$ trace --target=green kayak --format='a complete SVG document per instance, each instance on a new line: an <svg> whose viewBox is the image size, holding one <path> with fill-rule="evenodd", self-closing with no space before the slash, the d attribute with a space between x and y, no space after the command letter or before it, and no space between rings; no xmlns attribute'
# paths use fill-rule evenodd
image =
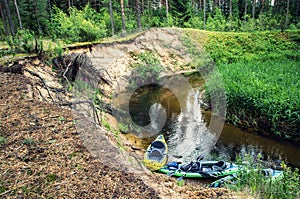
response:
<svg viewBox="0 0 300 199"><path fill-rule="evenodd" d="M192 162L188 164L183 164L176 162L172 162L170 163L158 170L159 172L167 174L169 176L173 176L191 178L205 178L222 177L230 175L237 173L240 169L238 165L231 163L230 163L223 161L199 161L195 162Z"/></svg>

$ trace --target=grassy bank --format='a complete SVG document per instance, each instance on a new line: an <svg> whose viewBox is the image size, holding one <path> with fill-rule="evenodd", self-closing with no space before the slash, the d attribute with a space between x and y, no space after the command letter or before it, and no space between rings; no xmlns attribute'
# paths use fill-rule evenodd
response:
<svg viewBox="0 0 300 199"><path fill-rule="evenodd" d="M300 142L300 136L299 132L300 124L300 67L299 63L300 59L299 44L299 32L243 33L221 33L191 30L186 30L186 33L198 44L204 47L216 64L219 71L222 75L227 99L227 120L235 124L248 128L253 128L258 130L267 134L271 133L293 141Z"/></svg>

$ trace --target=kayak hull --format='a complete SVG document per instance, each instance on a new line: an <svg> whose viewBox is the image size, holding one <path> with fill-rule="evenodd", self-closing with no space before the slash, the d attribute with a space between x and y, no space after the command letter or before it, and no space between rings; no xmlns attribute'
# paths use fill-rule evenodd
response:
<svg viewBox="0 0 300 199"><path fill-rule="evenodd" d="M168 147L163 135L159 135L148 147L144 155L144 165L151 170L157 170L163 167L167 163L167 159Z"/></svg>

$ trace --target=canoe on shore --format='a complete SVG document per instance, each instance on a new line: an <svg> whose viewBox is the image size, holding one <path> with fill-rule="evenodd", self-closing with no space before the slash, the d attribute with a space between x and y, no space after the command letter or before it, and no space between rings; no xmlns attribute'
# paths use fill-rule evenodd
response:
<svg viewBox="0 0 300 199"><path fill-rule="evenodd" d="M163 135L159 135L148 147L144 155L144 162L145 166L152 170L157 170L161 168L167 163L167 159L168 147Z"/></svg>

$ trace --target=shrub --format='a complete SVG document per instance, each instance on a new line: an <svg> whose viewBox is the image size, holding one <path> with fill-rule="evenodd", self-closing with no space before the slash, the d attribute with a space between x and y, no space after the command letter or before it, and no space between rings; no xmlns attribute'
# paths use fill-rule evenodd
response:
<svg viewBox="0 0 300 199"><path fill-rule="evenodd" d="M224 183L228 188L239 191L246 192L250 194L256 198L271 198L278 199L276 198L287 199L291 199L296 198L300 196L300 184L299 171L296 167L294 170L288 167L283 162L281 165L283 169L283 175L275 179L264 175L263 170L264 167L259 156L257 160L254 160L254 158L248 154L246 156L246 163L242 163L240 158L239 160L239 164L241 168L240 172L237 174L235 183Z"/></svg>
<svg viewBox="0 0 300 199"><path fill-rule="evenodd" d="M220 31L224 31L226 26L226 20L222 13L222 11L218 8L215 9L215 14L213 16L209 16L207 20L206 25L207 30Z"/></svg>
<svg viewBox="0 0 300 199"><path fill-rule="evenodd" d="M75 8L70 8L69 12L69 16L61 10L55 6L53 9L54 10L51 18L51 22L49 26L50 31L51 31L54 38L61 38L66 40L66 42L87 41L93 41L104 37L107 35L106 30L106 23L102 19L101 15L94 10L88 5L82 10L79 10Z"/></svg>
<svg viewBox="0 0 300 199"><path fill-rule="evenodd" d="M36 46L35 45L35 38L34 33L33 33L27 29L19 29L16 34L15 36L10 36L7 40L7 42L12 50L17 53L22 53L22 52L26 53L30 53L34 51Z"/></svg>

